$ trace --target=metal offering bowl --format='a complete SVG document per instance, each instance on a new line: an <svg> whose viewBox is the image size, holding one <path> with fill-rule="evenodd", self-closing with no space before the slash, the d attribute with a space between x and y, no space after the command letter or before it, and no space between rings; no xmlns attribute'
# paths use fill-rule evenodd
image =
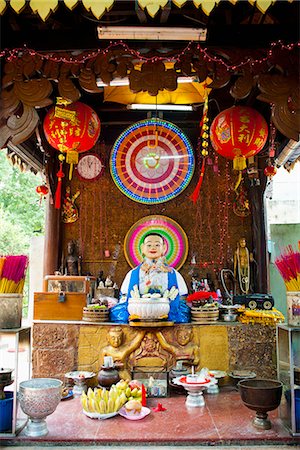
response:
<svg viewBox="0 0 300 450"><path fill-rule="evenodd" d="M60 401L61 397L63 382L57 379L45 378L34 378L20 383L18 396L21 408L25 414L29 415L29 423L25 429L25 434L34 437L45 436L48 432L45 418L54 412Z"/></svg>
<svg viewBox="0 0 300 450"><path fill-rule="evenodd" d="M280 381L264 379L250 379L246 380L243 380L238 383L238 386L242 401L249 409L256 411L256 416L253 420L253 425L257 428L266 430L271 428L271 424L267 413L275 409L280 405L283 385Z"/></svg>

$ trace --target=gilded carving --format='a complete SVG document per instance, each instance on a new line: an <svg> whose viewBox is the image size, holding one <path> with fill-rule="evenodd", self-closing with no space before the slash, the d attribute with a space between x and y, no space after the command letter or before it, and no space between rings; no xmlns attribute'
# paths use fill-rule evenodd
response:
<svg viewBox="0 0 300 450"><path fill-rule="evenodd" d="M139 370L160 371L168 369L174 365L174 361L171 354L162 347L157 336L158 332L148 331L145 335L139 347L130 357L130 364L132 371L135 367L139 367Z"/></svg>
<svg viewBox="0 0 300 450"><path fill-rule="evenodd" d="M171 353L175 356L176 360L182 360L189 364L197 367L200 361L200 349L198 345L193 341L193 332L191 326L179 325L175 330L173 334L173 342L168 342L163 332L159 331L157 334L157 337L163 349L164 349ZM174 337L176 338L174 343Z"/></svg>
<svg viewBox="0 0 300 450"><path fill-rule="evenodd" d="M112 356L114 363L118 363L123 366L120 370L120 377L124 379L131 379L131 370L128 363L128 356L137 348L138 348L145 334L145 331L140 331L131 339L127 338L128 333L125 334L121 326L114 326L109 329L107 335L107 339L108 343L100 352L100 366L103 365L104 357L107 356Z"/></svg>

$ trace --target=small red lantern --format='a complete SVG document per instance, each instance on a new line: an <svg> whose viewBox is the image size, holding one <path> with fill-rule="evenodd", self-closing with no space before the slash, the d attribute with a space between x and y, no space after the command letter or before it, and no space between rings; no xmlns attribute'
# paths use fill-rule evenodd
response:
<svg viewBox="0 0 300 450"><path fill-rule="evenodd" d="M40 203L41 205L41 202L44 197L44 200L47 194L48 194L49 190L47 186L48 185L42 184L44 185L40 185L36 187L36 191L38 195L40 195L39 205Z"/></svg>
<svg viewBox="0 0 300 450"><path fill-rule="evenodd" d="M277 169L276 167L272 165L267 165L269 166L266 166L264 170L264 174L268 177L271 178L277 173Z"/></svg>
<svg viewBox="0 0 300 450"><path fill-rule="evenodd" d="M94 110L87 105L80 102L77 102L67 105L63 108L54 107L49 110L44 120L43 126L46 139L52 147L63 152L77 151L78 153L90 150L96 143L100 133L101 125L98 117Z"/></svg>
<svg viewBox="0 0 300 450"><path fill-rule="evenodd" d="M259 153L263 148L266 142L268 135L268 125L262 115L252 108L244 106L235 106L221 112L213 121L210 130L210 137L212 145L216 152L225 157L233 160L233 168L240 171L246 168L246 158L252 157Z"/></svg>

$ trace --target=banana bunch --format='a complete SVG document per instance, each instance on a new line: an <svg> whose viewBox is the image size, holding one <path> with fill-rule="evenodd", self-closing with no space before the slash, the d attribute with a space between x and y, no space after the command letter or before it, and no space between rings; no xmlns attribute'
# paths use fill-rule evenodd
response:
<svg viewBox="0 0 300 450"><path fill-rule="evenodd" d="M128 382L124 380L120 380L117 384L111 386L110 390L103 388L94 388L94 390L89 388L86 395L83 391L81 398L81 402L83 409L87 412L93 412L102 414L106 414L119 411L120 408L128 401L134 399L141 401L142 394L140 389L137 386L131 389Z"/></svg>

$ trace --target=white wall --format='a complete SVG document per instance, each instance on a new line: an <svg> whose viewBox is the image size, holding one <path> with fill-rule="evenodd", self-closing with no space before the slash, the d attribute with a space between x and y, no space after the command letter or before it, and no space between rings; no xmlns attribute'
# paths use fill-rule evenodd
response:
<svg viewBox="0 0 300 450"><path fill-rule="evenodd" d="M266 200L267 214L268 225L273 224L300 223L300 162L297 162L293 170L290 172L281 167L273 178L272 185L272 198Z"/></svg>
<svg viewBox="0 0 300 450"><path fill-rule="evenodd" d="M28 319L30 325L33 319L33 312L34 292L43 292L43 277L44 255L44 236L34 236L31 240L30 246L29 257L29 296L28 315Z"/></svg>

